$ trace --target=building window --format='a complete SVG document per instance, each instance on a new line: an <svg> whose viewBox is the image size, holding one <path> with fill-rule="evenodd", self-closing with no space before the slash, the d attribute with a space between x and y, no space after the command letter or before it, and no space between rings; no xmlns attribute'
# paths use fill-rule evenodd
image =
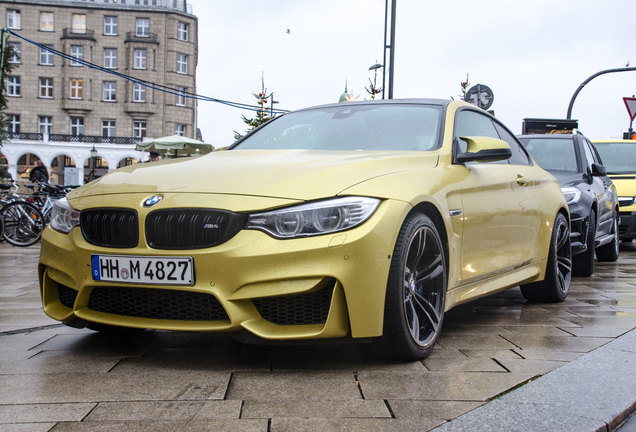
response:
<svg viewBox="0 0 636 432"><path fill-rule="evenodd" d="M74 78L70 80L70 93L69 98L72 99L82 99L83 95L83 80L81 79Z"/></svg>
<svg viewBox="0 0 636 432"><path fill-rule="evenodd" d="M109 102L115 102L116 100L116 82L114 81L104 81L103 84L103 100Z"/></svg>
<svg viewBox="0 0 636 432"><path fill-rule="evenodd" d="M72 26L71 31L72 33L81 34L85 34L86 32L86 14L72 14Z"/></svg>
<svg viewBox="0 0 636 432"><path fill-rule="evenodd" d="M141 37L148 37L150 36L150 32L149 28L150 26L150 22L149 18L136 18L136 36Z"/></svg>
<svg viewBox="0 0 636 432"><path fill-rule="evenodd" d="M102 120L102 137L114 137L116 136L115 127L115 120Z"/></svg>
<svg viewBox="0 0 636 432"><path fill-rule="evenodd" d="M50 116L39 116L38 119L38 130L40 134L44 134L49 135L52 133L52 128L53 126L52 121L52 117Z"/></svg>
<svg viewBox="0 0 636 432"><path fill-rule="evenodd" d="M177 93L176 94L176 100L175 102L177 106L186 106L186 99L185 94L186 88L184 87L176 86L175 89Z"/></svg>
<svg viewBox="0 0 636 432"><path fill-rule="evenodd" d="M20 133L20 115L14 114L7 114L8 121L7 124L7 132L14 133Z"/></svg>
<svg viewBox="0 0 636 432"><path fill-rule="evenodd" d="M8 76L6 80L7 96L15 97L19 97L21 92L21 87L20 76Z"/></svg>
<svg viewBox="0 0 636 432"><path fill-rule="evenodd" d="M47 31L51 32L54 31L54 13L52 12L40 12L40 30L43 31Z"/></svg>
<svg viewBox="0 0 636 432"><path fill-rule="evenodd" d="M47 78L49 77L45 78L39 78L39 94L40 98L53 98L53 78Z"/></svg>
<svg viewBox="0 0 636 432"><path fill-rule="evenodd" d="M115 48L105 48L104 51L104 67L107 68L112 69L116 69L117 67L117 49Z"/></svg>
<svg viewBox="0 0 636 432"><path fill-rule="evenodd" d="M177 38L180 40L184 41L188 41L188 38L189 24L184 22L178 22L177 34Z"/></svg>
<svg viewBox="0 0 636 432"><path fill-rule="evenodd" d="M104 35L111 35L116 36L118 33L118 17L116 16L105 16L104 19Z"/></svg>
<svg viewBox="0 0 636 432"><path fill-rule="evenodd" d="M9 63L18 64L22 63L21 62L21 43L19 42L8 42L8 44L13 50L13 55L8 59Z"/></svg>
<svg viewBox="0 0 636 432"><path fill-rule="evenodd" d="M146 69L147 67L147 50L145 49L135 49L134 52L134 69Z"/></svg>
<svg viewBox="0 0 636 432"><path fill-rule="evenodd" d="M79 136L84 134L84 118L82 117L71 117L70 120L70 135L75 136Z"/></svg>
<svg viewBox="0 0 636 432"><path fill-rule="evenodd" d="M147 136L146 135L147 128L147 124L145 120L134 120L133 123L133 137L138 139L142 139Z"/></svg>
<svg viewBox="0 0 636 432"><path fill-rule="evenodd" d="M48 47L40 47L40 65L54 65L53 60L54 56L53 52L48 49L46 48ZM49 48L51 48L50 45Z"/></svg>
<svg viewBox="0 0 636 432"><path fill-rule="evenodd" d="M71 57L81 60L83 60L84 56L82 55L84 54L83 47L82 45L72 45L71 48ZM76 62L78 61L71 60L70 65L73 66L82 66L84 65L80 62Z"/></svg>
<svg viewBox="0 0 636 432"><path fill-rule="evenodd" d="M10 29L21 29L21 18L20 11L18 10L8 9L7 12L7 27Z"/></svg>
<svg viewBox="0 0 636 432"><path fill-rule="evenodd" d="M146 87L141 84L137 83L133 83L133 102L145 102L146 100Z"/></svg>
<svg viewBox="0 0 636 432"><path fill-rule="evenodd" d="M184 54L181 54L177 53L177 73L186 74L187 74L187 66L188 56Z"/></svg>
<svg viewBox="0 0 636 432"><path fill-rule="evenodd" d="M177 123L175 126L175 134L181 136L185 136L186 132L186 125Z"/></svg>

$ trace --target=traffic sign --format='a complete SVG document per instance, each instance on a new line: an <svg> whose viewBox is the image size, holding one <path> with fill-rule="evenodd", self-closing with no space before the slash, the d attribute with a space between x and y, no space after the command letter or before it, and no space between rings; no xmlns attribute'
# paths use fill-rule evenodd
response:
<svg viewBox="0 0 636 432"><path fill-rule="evenodd" d="M494 95L492 91L488 86L481 84L477 84L468 90L464 100L478 106L483 109L486 110L491 107L494 101Z"/></svg>
<svg viewBox="0 0 636 432"><path fill-rule="evenodd" d="M636 98L632 97L624 97L623 99L626 106L629 114L632 121L636 118Z"/></svg>

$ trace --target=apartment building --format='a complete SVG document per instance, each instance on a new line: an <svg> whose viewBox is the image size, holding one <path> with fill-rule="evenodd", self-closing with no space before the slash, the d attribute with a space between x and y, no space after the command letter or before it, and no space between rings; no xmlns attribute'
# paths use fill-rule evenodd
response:
<svg viewBox="0 0 636 432"><path fill-rule="evenodd" d="M141 140L176 134L196 138L196 100L187 96L196 92L197 39L198 21L191 8L184 0L66 0L12 1L0 0L0 21L6 29L7 43L13 47L15 54L9 61L17 66L9 75L4 77L8 102L9 128L5 131L0 163L6 164L14 178L24 180L33 162L40 159L48 169L53 183L81 184L116 168L138 162L145 157L135 149L135 144Z"/></svg>

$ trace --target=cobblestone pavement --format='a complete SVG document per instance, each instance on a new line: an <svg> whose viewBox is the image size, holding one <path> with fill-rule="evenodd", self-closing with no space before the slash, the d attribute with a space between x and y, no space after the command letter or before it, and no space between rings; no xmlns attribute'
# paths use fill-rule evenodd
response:
<svg viewBox="0 0 636 432"><path fill-rule="evenodd" d="M622 250L618 263L598 263L593 277L574 279L568 299L561 304L527 305L517 288L456 308L447 314L442 335L432 355L420 362L394 363L372 357L366 347L349 343L323 344L243 345L228 336L196 333L147 331L110 335L66 327L46 317L41 309L36 272L39 247L17 248L0 242L0 431L264 431L428 431L483 405L505 393L565 365L636 328L636 244ZM474 430L489 430L486 424Z"/></svg>

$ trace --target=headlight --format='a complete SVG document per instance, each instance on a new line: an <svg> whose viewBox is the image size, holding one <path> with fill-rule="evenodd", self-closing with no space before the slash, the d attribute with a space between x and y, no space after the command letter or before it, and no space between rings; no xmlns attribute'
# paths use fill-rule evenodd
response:
<svg viewBox="0 0 636 432"><path fill-rule="evenodd" d="M50 227L63 233L69 233L74 227L79 225L80 221L80 212L71 207L66 198L62 198L53 202L53 206L51 212L51 216Z"/></svg>
<svg viewBox="0 0 636 432"><path fill-rule="evenodd" d="M581 193L579 189L572 187L564 187L566 188L561 188L563 194L565 198L568 205L574 204L578 202L579 201L581 197Z"/></svg>
<svg viewBox="0 0 636 432"><path fill-rule="evenodd" d="M277 238L287 239L320 235L350 229L363 223L371 216L380 203L379 199L363 197L343 197L300 205L272 211L250 215L246 228L261 230Z"/></svg>

